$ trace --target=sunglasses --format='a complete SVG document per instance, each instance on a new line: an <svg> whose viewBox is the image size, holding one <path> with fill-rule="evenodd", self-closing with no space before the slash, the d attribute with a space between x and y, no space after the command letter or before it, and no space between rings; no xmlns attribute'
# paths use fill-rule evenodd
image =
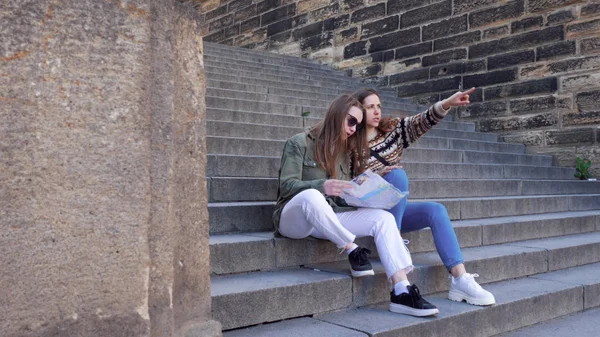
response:
<svg viewBox="0 0 600 337"><path fill-rule="evenodd" d="M358 131L363 125L362 123L358 123L358 122L357 118L349 114L348 115L347 122L349 127L354 127L355 125Z"/></svg>

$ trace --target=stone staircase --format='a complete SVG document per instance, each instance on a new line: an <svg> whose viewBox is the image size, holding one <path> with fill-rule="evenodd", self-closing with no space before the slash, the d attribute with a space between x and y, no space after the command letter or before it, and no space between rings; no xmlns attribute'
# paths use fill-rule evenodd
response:
<svg viewBox="0 0 600 337"><path fill-rule="evenodd" d="M495 294L498 303L490 307L478 307L447 300L448 275L435 250L430 230L402 234L409 242L416 270L408 276L442 312L434 318L416 318L387 312L389 285L381 264L373 258L376 276L354 279L350 275L346 256L338 254L334 244L316 239L292 240L273 236L271 218L277 187L277 173L284 141L321 118L332 100L340 93L364 87L358 80L307 60L206 43L204 59L207 78L208 189L209 193L212 310L214 318L221 322L226 336L463 336L465 331L474 336L491 336L600 306L600 183L573 180L573 169L553 166L551 156L526 154L524 146L498 142L496 135L475 132L474 124L454 121L448 117L405 152L404 165L410 179L411 201L433 200L444 204L448 210L463 250L467 270L481 275L478 281ZM390 90L380 90L385 114L421 113L425 108L399 98ZM372 240L362 237L359 244L373 248ZM302 112L310 112L310 116L303 119Z"/></svg>

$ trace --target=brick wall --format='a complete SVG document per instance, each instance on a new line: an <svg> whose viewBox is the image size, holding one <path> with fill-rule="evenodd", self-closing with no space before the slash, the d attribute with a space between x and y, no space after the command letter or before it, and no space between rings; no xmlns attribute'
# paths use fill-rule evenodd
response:
<svg viewBox="0 0 600 337"><path fill-rule="evenodd" d="M600 108L595 104L600 98L600 1L556 0L387 0L243 0L225 1L213 0L203 3L205 40L320 60L374 85L395 87L399 96L412 98L424 104L444 98L459 88L478 87L471 106L456 113L459 118L476 122L480 131L500 133L505 141L523 143L534 151L554 154L561 165L573 166L577 155L593 160L594 175L600 176Z"/></svg>

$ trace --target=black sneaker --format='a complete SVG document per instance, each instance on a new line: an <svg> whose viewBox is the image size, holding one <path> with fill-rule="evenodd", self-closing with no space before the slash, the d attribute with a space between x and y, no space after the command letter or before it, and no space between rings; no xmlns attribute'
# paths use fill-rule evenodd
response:
<svg viewBox="0 0 600 337"><path fill-rule="evenodd" d="M374 275L374 270L373 272L372 266L368 258L369 258L371 251L365 248L358 247L350 253L348 257L351 268L351 273L353 277L361 277L363 276Z"/></svg>
<svg viewBox="0 0 600 337"><path fill-rule="evenodd" d="M398 295L395 295L393 290L391 294L390 312L406 314L419 317L429 316L434 315L439 313L438 308L421 297L420 293L416 285L414 284L408 287L409 292Z"/></svg>

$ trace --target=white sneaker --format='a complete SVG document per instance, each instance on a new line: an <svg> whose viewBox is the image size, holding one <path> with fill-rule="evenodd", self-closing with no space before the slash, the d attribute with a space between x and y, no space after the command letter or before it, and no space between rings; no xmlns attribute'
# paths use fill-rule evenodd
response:
<svg viewBox="0 0 600 337"><path fill-rule="evenodd" d="M485 290L473 279L480 276L477 274L472 274L466 273L457 279L451 276L451 283L448 298L451 300L460 302L465 301L470 304L484 306L491 305L496 303L495 298L490 292Z"/></svg>

